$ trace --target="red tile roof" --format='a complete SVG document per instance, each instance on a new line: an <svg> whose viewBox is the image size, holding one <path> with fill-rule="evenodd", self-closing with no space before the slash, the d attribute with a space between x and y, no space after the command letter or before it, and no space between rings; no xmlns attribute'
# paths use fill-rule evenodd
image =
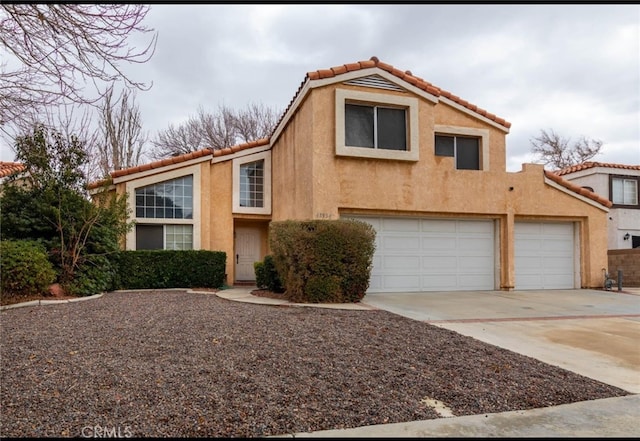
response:
<svg viewBox="0 0 640 441"><path fill-rule="evenodd" d="M374 56L370 60L347 64L331 68L308 72L293 98L276 125L279 125L301 92L306 82L324 78L331 78L344 73L375 67L382 69L422 90L436 96L443 96L507 128L511 127L510 123L472 104L413 75L408 71L403 72L388 64L380 61ZM264 138L259 140L222 149L205 149L157 161L143 165L110 172L111 179L186 161L211 154L216 157L232 154L238 151L250 148L269 144L271 138ZM104 180L90 184L89 188L96 188L107 181Z"/></svg>
<svg viewBox="0 0 640 441"><path fill-rule="evenodd" d="M0 161L0 178L7 177L23 171L27 168L21 163Z"/></svg>
<svg viewBox="0 0 640 441"><path fill-rule="evenodd" d="M608 208L609 208L613 205L611 201L597 194L567 180L562 178L558 174L544 169L544 173L546 177L560 185L576 193L595 201Z"/></svg>
<svg viewBox="0 0 640 441"><path fill-rule="evenodd" d="M612 163L592 162L584 162L584 163L576 165L571 166L555 172L553 172L560 176L592 168L599 167L611 168L631 170L640 170L640 165L632 165Z"/></svg>
<svg viewBox="0 0 640 441"><path fill-rule="evenodd" d="M377 57L373 56L370 60L336 66L328 69L324 69L308 72L295 95L289 104L278 124L278 126L297 98L307 81L331 78L349 72L376 67L390 73L391 74L434 96L447 98L466 108L507 128L511 128L511 123L469 102L418 77L413 75L410 71L402 71L389 64L380 61Z"/></svg>

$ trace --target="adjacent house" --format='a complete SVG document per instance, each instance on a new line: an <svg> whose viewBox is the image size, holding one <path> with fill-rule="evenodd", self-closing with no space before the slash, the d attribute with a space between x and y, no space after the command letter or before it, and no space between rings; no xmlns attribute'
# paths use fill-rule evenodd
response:
<svg viewBox="0 0 640 441"><path fill-rule="evenodd" d="M640 248L640 200L638 191L640 187L640 165L631 165L596 162L587 162L572 166L555 172L560 176L580 186L596 193L610 200L612 204L608 216L607 228L608 232L608 243L607 248L611 250L622 249Z"/></svg>
<svg viewBox="0 0 640 441"><path fill-rule="evenodd" d="M7 180L11 177L14 177L19 179L23 176L15 176L23 173L26 169L24 164L16 162L0 161L0 195L1 193L2 187Z"/></svg>
<svg viewBox="0 0 640 441"><path fill-rule="evenodd" d="M270 137L221 150L207 149L111 173L110 191L126 194L136 226L126 238L126 249L203 249L226 251L228 284L255 280L253 264L269 253L268 230L270 221L353 218L371 223L378 232L369 292L405 292L422 291L562 289L602 287L602 269L607 266L607 223L611 201L532 164L524 164L520 172L506 172L506 139L511 123L406 71L402 71L373 57L369 60L308 72Z"/></svg>

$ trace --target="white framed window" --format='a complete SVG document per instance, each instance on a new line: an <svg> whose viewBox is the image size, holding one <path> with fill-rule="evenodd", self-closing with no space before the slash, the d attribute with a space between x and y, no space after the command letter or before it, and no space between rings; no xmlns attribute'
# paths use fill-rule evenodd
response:
<svg viewBox="0 0 640 441"><path fill-rule="evenodd" d="M444 156L453 157L456 169L461 170L488 170L489 158L489 132L485 129L478 129L472 128L437 125L435 126L434 147L434 154L437 156Z"/></svg>
<svg viewBox="0 0 640 441"><path fill-rule="evenodd" d="M129 209L135 222L135 226L126 235L126 249L130 250L151 249L200 249L200 193L201 165L197 164L181 168L174 169L163 173L146 176L126 182L126 188Z"/></svg>
<svg viewBox="0 0 640 441"><path fill-rule="evenodd" d="M418 129L418 98L340 89L336 89L335 107L336 113L336 154L340 156L352 156L359 157L415 161L419 160Z"/></svg>
<svg viewBox="0 0 640 441"><path fill-rule="evenodd" d="M193 249L193 225L152 224L136 224L136 250L154 250L158 249L175 250L188 250Z"/></svg>
<svg viewBox="0 0 640 441"><path fill-rule="evenodd" d="M638 205L638 184L639 178L629 177L611 177L611 200L613 204L620 205Z"/></svg>
<svg viewBox="0 0 640 441"><path fill-rule="evenodd" d="M263 214L271 214L271 151L266 151L233 159L233 178L232 201L234 213Z"/></svg>

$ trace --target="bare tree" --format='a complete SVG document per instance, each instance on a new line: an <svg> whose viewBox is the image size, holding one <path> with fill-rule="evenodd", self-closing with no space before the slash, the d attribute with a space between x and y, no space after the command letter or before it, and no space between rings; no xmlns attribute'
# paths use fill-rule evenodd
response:
<svg viewBox="0 0 640 441"><path fill-rule="evenodd" d="M142 123L140 110L135 101L135 92L128 89L122 89L119 98L114 101L113 96L114 91L112 86L108 90L100 107L100 140L94 143L94 154L98 159L101 172L104 177L111 171L135 166L139 164L143 154L143 150L148 137L142 130Z"/></svg>
<svg viewBox="0 0 640 441"><path fill-rule="evenodd" d="M538 161L546 165L550 165L556 170L558 170L587 161L600 153L603 143L602 141L591 139L581 136L577 141L572 144L570 138L566 138L559 135L552 128L549 131L541 130L539 135L530 140L532 147L532 153L538 156Z"/></svg>
<svg viewBox="0 0 640 441"><path fill-rule="evenodd" d="M238 111L236 115L236 126L239 136L243 142L248 142L259 139L269 137L274 129L278 121L279 113L263 104L251 103L246 109Z"/></svg>
<svg viewBox="0 0 640 441"><path fill-rule="evenodd" d="M151 155L157 159L178 155L207 148L220 149L270 136L276 125L279 112L260 104L250 104L246 109L238 111L221 104L215 113L210 113L200 107L196 115L191 117L185 122L177 126L170 124L167 129L159 131L156 137L152 142L156 148Z"/></svg>
<svg viewBox="0 0 640 441"><path fill-rule="evenodd" d="M154 32L141 23L149 10L149 5L137 4L37 4L33 3L19 4L1 3L0 8L0 47L4 52L0 69L0 129L7 134L7 125L42 112L45 108L65 103L96 104L105 92L100 83L111 83L122 80L126 87L144 90L151 86L131 80L122 70L121 63L145 63L153 55L157 39L157 33L153 33L148 44L138 51L127 43L127 39L131 34ZM88 84L94 84L96 94L85 89Z"/></svg>

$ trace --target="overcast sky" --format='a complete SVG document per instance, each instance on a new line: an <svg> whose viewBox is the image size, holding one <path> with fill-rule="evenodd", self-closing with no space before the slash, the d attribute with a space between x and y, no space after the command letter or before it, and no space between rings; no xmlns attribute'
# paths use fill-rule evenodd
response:
<svg viewBox="0 0 640 441"><path fill-rule="evenodd" d="M581 135L605 142L595 161L640 165L640 5L400 5L396 4L280 5L181 5L152 5L144 24L160 32L155 55L148 63L125 68L136 81L154 82L150 91L136 93L145 128L152 136L172 123L180 123L196 113L199 106L214 112L220 103L238 109L257 102L284 111L308 72L377 57L382 61L419 77L513 123L507 138L507 171L519 171L523 162L532 162L530 139L546 128L577 141ZM13 161L13 153L5 144L0 152L0 160Z"/></svg>

